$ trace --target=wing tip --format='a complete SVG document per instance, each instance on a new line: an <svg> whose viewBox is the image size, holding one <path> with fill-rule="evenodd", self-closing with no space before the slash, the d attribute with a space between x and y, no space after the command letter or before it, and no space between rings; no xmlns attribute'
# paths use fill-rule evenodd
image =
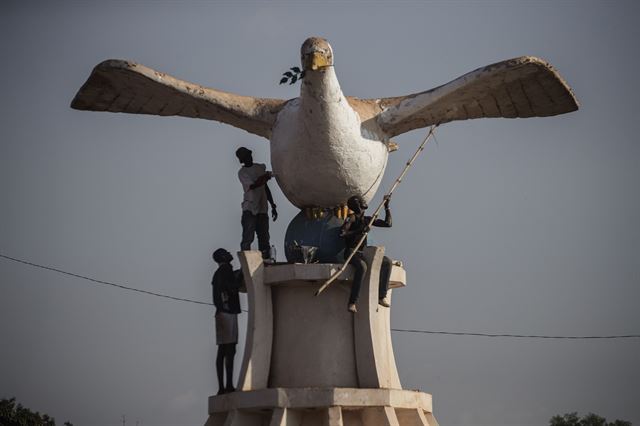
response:
<svg viewBox="0 0 640 426"><path fill-rule="evenodd" d="M111 69L130 69L134 68L138 66L138 64L132 61L123 59L106 59L99 63L94 67L93 72Z"/></svg>
<svg viewBox="0 0 640 426"><path fill-rule="evenodd" d="M70 108L72 109L79 110L84 110L84 109L80 101L79 100L77 94L72 100L70 104Z"/></svg>
<svg viewBox="0 0 640 426"><path fill-rule="evenodd" d="M535 56L522 56L514 59L524 64L532 64L537 65L543 68L548 72L552 74L555 79L562 85L565 90L567 98L567 103L566 108L554 115L558 115L576 111L580 109L580 104L572 88L555 67L548 61L543 58Z"/></svg>
<svg viewBox="0 0 640 426"><path fill-rule="evenodd" d="M73 99L70 104L70 108L75 110L84 111L88 111L95 110L95 108L91 108L89 103L83 98L83 95L80 90Z"/></svg>
<svg viewBox="0 0 640 426"><path fill-rule="evenodd" d="M87 80L75 95L70 104L71 109L83 111L103 111L105 108L99 108L90 98L90 87L98 82L100 85L104 84L105 74L113 70L131 70L139 66L138 64L130 60L118 59L106 59L94 66Z"/></svg>

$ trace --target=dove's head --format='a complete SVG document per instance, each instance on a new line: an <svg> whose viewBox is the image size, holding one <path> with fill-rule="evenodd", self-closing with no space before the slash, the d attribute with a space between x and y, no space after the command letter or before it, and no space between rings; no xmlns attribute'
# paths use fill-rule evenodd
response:
<svg viewBox="0 0 640 426"><path fill-rule="evenodd" d="M316 71L333 65L333 52L331 47L325 39L318 37L309 37L303 44L301 48L301 62L302 66L305 71L310 70Z"/></svg>

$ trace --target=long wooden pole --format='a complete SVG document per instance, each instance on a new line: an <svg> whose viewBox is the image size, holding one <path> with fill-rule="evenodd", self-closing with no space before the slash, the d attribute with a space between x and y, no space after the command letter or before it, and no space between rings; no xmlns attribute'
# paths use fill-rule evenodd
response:
<svg viewBox="0 0 640 426"><path fill-rule="evenodd" d="M372 215L367 227L370 229L376 219L386 200L389 199L408 171L417 157L424 149L426 144L434 134L437 125L432 125L427 135L411 158L407 162L403 170L390 189L384 197L382 202L378 206L373 215ZM317 296L323 291L343 273L351 260L359 249L368 235L368 230L362 236L354 249L352 249L351 253L345 261L341 268L335 273L316 291L315 295Z"/></svg>

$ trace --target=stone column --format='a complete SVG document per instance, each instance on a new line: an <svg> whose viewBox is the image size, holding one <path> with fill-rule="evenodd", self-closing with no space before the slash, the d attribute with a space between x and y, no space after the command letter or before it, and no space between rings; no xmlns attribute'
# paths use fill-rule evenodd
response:
<svg viewBox="0 0 640 426"><path fill-rule="evenodd" d="M268 384L271 356L273 329L272 325L273 321L271 287L264 285L264 273L265 269L261 253L257 251L245 251L239 253L248 299L249 307L244 357L242 362L237 389L243 391L266 388Z"/></svg>

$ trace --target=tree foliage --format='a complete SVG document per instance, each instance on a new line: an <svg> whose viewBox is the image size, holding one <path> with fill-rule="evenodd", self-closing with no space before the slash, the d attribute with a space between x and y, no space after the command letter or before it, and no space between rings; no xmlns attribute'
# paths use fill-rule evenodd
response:
<svg viewBox="0 0 640 426"><path fill-rule="evenodd" d="M15 398L7 399L0 399L0 425L5 426L56 426L54 418L46 414L41 414L38 412L34 412L27 408L16 402ZM64 426L74 426L70 423L65 421Z"/></svg>
<svg viewBox="0 0 640 426"><path fill-rule="evenodd" d="M561 416L557 415L551 418L549 425L552 426L632 426L632 423L624 420L616 420L608 423L605 418L593 413L590 413L582 417L579 417L577 412L571 412Z"/></svg>

